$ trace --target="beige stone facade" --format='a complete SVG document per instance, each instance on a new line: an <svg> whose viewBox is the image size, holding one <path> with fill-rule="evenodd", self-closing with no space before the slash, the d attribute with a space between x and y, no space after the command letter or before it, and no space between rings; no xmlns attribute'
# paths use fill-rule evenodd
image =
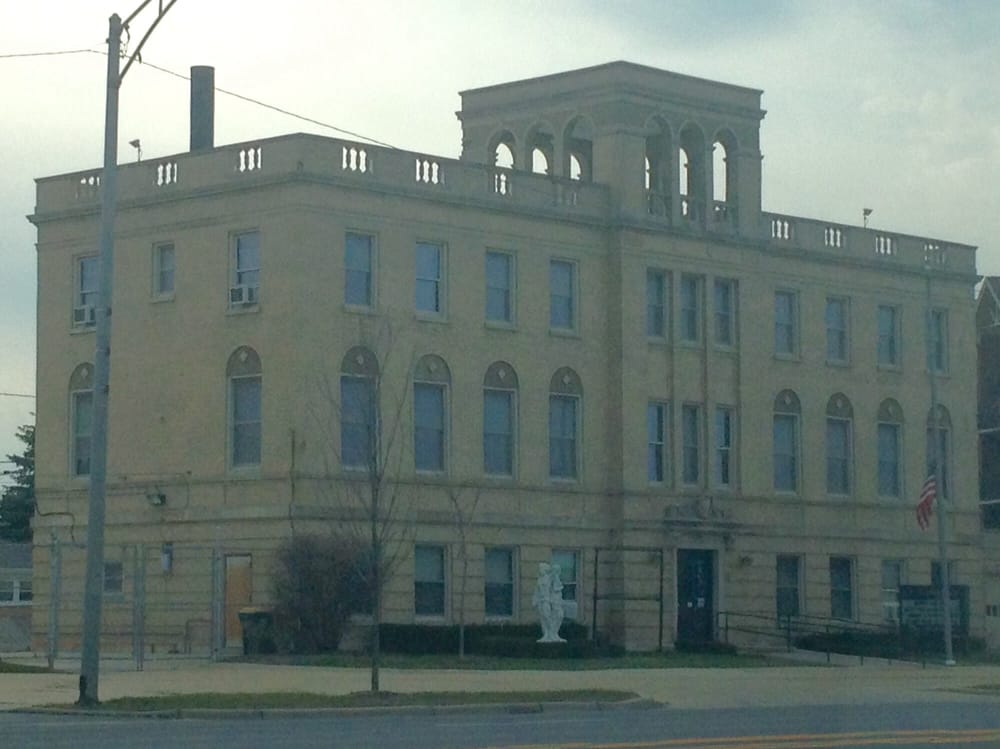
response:
<svg viewBox="0 0 1000 749"><path fill-rule="evenodd" d="M375 357L384 429L403 400L390 458L400 485L402 560L390 582L384 613L388 621L455 621L459 598L459 535L448 491L479 499L469 524L467 619L536 620L530 603L537 565L561 551L581 621L597 630L635 650L715 635L726 611L775 618L780 599L803 614L880 623L893 610L883 563L898 561L902 582L929 584L936 534L919 530L913 511L924 477L930 396L924 339L928 276L942 342L936 350L939 401L946 410L954 581L970 586L973 634L984 629L975 411L974 247L761 211L760 92L621 62L462 93L463 157L455 160L300 134L164 157L122 167L116 235L108 461L107 558L121 554L124 596L134 580L128 548L144 546L147 643L190 646L192 629L223 615L207 601L230 565L229 604L268 603L272 551L294 532L323 531L345 513L336 501L355 472L345 469L336 402L341 375L357 378ZM35 558L35 642L45 639L50 539L81 540L86 519L87 395L94 350L88 257L97 254L99 191L97 172L44 178L38 181L38 502ZM79 554L64 563L63 596L71 592ZM72 614L61 625L73 642Z"/></svg>

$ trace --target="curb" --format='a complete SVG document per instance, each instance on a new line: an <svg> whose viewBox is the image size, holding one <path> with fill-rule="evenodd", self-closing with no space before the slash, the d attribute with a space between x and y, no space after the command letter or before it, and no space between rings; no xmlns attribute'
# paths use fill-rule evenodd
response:
<svg viewBox="0 0 1000 749"><path fill-rule="evenodd" d="M668 704L645 698L638 697L615 702L564 702L455 704L451 705L415 705L327 708L277 708L271 709L183 708L171 710L137 711L118 711L64 707L45 707L17 708L6 712L25 714L84 716L117 719L213 719L224 720L247 719L286 719L377 716L397 714L444 715L459 713L504 714L528 714L590 710L596 711L663 708Z"/></svg>

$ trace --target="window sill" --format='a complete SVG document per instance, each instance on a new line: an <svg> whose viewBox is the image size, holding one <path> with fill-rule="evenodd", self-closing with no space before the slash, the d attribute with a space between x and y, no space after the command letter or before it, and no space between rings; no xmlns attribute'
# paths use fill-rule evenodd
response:
<svg viewBox="0 0 1000 749"><path fill-rule="evenodd" d="M646 339L646 344L654 346L669 346L670 340L665 336L655 336L647 334Z"/></svg>
<svg viewBox="0 0 1000 749"><path fill-rule="evenodd" d="M448 477L448 472L443 469L415 469L416 480L434 482Z"/></svg>
<svg viewBox="0 0 1000 749"><path fill-rule="evenodd" d="M423 322L437 324L447 324L449 321L446 315L441 313L425 312L418 311L414 313L414 319L419 322Z"/></svg>
<svg viewBox="0 0 1000 749"><path fill-rule="evenodd" d="M70 329L70 335L79 335L88 334L96 332L96 323L92 325L72 325Z"/></svg>
<svg viewBox="0 0 1000 749"><path fill-rule="evenodd" d="M259 313L261 308L260 303L256 303L252 304L227 307L226 316L239 316Z"/></svg>
<svg viewBox="0 0 1000 749"><path fill-rule="evenodd" d="M418 624L447 624L447 618L444 613L436 614L420 614L414 613L414 622Z"/></svg>
<svg viewBox="0 0 1000 749"><path fill-rule="evenodd" d="M888 364L877 364L875 369L879 372L883 372L893 374L902 374L902 368L900 365Z"/></svg>
<svg viewBox="0 0 1000 749"><path fill-rule="evenodd" d="M702 340L696 340L680 339L678 342L678 346L682 348L689 349L700 349L704 348Z"/></svg>
<svg viewBox="0 0 1000 749"><path fill-rule="evenodd" d="M490 320L488 319L484 321L484 326L486 329L510 332L517 332L517 325L514 321L509 322L497 320Z"/></svg>
<svg viewBox="0 0 1000 749"><path fill-rule="evenodd" d="M714 343L713 347L715 351L721 354L734 355L738 353L737 348L734 344L726 344Z"/></svg>
<svg viewBox="0 0 1000 749"><path fill-rule="evenodd" d="M849 360L826 360L825 365L832 368L847 369L851 367L851 364Z"/></svg>
<svg viewBox="0 0 1000 749"><path fill-rule="evenodd" d="M566 486L572 486L579 485L580 481L578 477L568 477L548 476L548 482L553 485Z"/></svg>
<svg viewBox="0 0 1000 749"><path fill-rule="evenodd" d="M347 313L360 315L371 316L377 315L376 308L372 305L361 305L346 303L342 304L342 310Z"/></svg>
<svg viewBox="0 0 1000 749"><path fill-rule="evenodd" d="M574 328L554 328L550 327L548 333L552 336L564 338L577 339L581 338L579 331Z"/></svg>
<svg viewBox="0 0 1000 749"><path fill-rule="evenodd" d="M159 304L172 302L175 300L175 296L173 292L167 294L154 294L150 301L153 304Z"/></svg>
<svg viewBox="0 0 1000 749"><path fill-rule="evenodd" d="M260 464L254 464L252 465L228 466L227 471L229 479L242 479L251 480L260 478L261 470Z"/></svg>
<svg viewBox="0 0 1000 749"><path fill-rule="evenodd" d="M485 480L501 484L508 484L513 483L517 480L517 476L514 474L493 474L484 472L483 476Z"/></svg>
<svg viewBox="0 0 1000 749"><path fill-rule="evenodd" d="M801 358L800 354L796 353L783 353L775 352L773 355L774 360L783 361L796 363L801 362Z"/></svg>

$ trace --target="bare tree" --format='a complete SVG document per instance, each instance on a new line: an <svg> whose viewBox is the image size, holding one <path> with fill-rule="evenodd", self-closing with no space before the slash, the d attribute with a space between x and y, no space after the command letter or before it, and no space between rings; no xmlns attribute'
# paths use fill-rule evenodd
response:
<svg viewBox="0 0 1000 749"><path fill-rule="evenodd" d="M412 381L412 362L406 360L401 378L392 383L388 377L393 374L395 341L389 322L381 320L374 334L362 324L361 344L348 351L340 371L333 377L326 375L321 382L322 408L313 410L326 443L324 452L325 476L319 491L322 499L340 511L335 515L339 530L357 538L367 550L358 572L367 582L372 620L370 647L371 691L379 691L379 674L381 659L380 636L384 589L398 562L405 541L413 532L405 511L407 496L400 481L403 458L404 412Z"/></svg>
<svg viewBox="0 0 1000 749"><path fill-rule="evenodd" d="M458 533L458 553L460 566L459 585L458 617L459 635L459 658L465 658L465 607L469 561L468 538L468 532L469 526L475 514L482 491L477 487L470 489L470 494L467 495L464 488L451 485L448 489L448 498L452 507L456 529Z"/></svg>

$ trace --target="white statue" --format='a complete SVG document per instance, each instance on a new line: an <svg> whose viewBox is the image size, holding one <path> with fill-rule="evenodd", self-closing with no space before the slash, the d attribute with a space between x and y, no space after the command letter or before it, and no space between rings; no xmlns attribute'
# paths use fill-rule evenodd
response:
<svg viewBox="0 0 1000 749"><path fill-rule="evenodd" d="M539 563L539 573L532 599L533 606L538 610L542 632L542 636L537 642L544 643L553 643L566 642L559 635L559 631L564 615L562 593L563 586L560 577L560 567L556 564L543 563Z"/></svg>

